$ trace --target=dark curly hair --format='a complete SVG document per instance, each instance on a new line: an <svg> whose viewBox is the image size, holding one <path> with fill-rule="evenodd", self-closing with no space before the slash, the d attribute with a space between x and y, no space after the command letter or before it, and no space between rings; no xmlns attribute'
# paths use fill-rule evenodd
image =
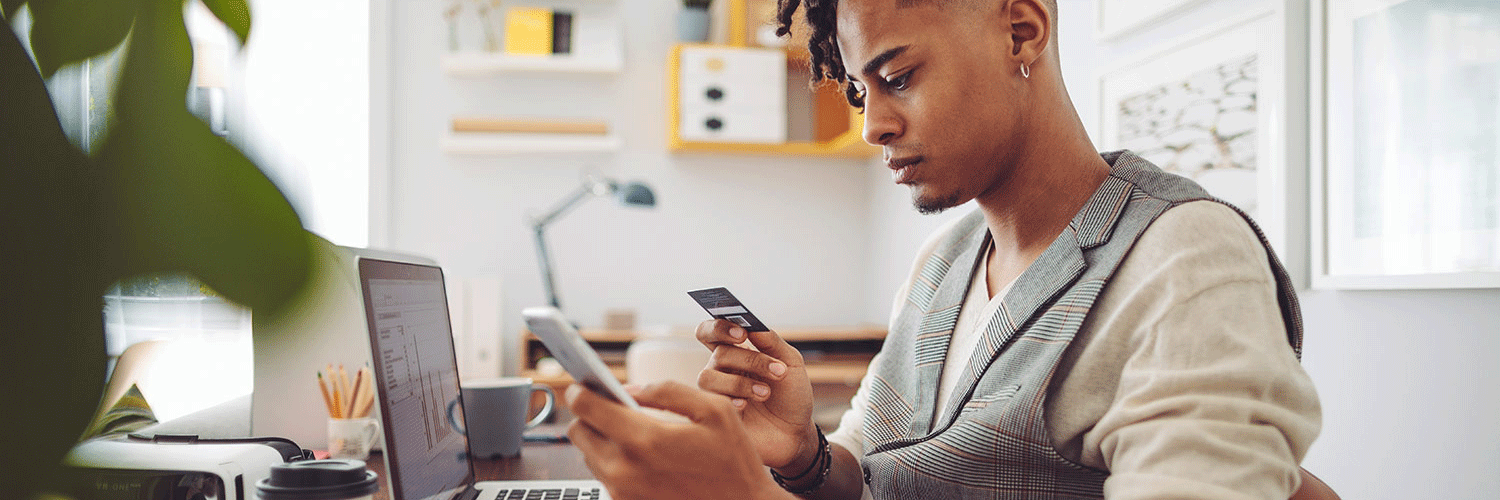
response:
<svg viewBox="0 0 1500 500"><path fill-rule="evenodd" d="M794 22L794 16L799 8L805 6L804 16L811 31L808 43L812 81L814 85L826 80L843 85L844 95L852 107L863 108L861 97L848 77L837 42L837 21L836 17L839 0L778 0L777 19L778 26L775 34L780 37L788 37ZM1057 13L1056 0L1041 0L1052 17L1055 26ZM913 5L919 2L932 0L900 0L899 5ZM934 0L945 4L945 0Z"/></svg>
<svg viewBox="0 0 1500 500"><path fill-rule="evenodd" d="M808 47L810 55L810 66L813 85L826 80L843 85L845 96L851 106L858 108L862 106L857 90L848 80L836 39L836 17L838 0L778 0L777 20L778 24L776 33L780 38L789 36L797 10L805 4L804 16L811 31L809 36Z"/></svg>

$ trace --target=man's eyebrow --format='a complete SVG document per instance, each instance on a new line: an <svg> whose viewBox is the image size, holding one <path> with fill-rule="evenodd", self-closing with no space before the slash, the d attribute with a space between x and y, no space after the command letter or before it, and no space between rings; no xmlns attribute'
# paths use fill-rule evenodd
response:
<svg viewBox="0 0 1500 500"><path fill-rule="evenodd" d="M885 51L873 58L865 64L860 74L863 75L869 75L874 74L883 66L906 51L911 45L903 45Z"/></svg>

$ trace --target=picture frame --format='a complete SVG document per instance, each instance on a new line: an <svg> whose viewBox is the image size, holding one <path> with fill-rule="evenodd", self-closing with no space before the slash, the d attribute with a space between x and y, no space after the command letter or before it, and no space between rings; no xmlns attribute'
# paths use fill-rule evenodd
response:
<svg viewBox="0 0 1500 500"><path fill-rule="evenodd" d="M1105 41L1121 38L1126 34L1140 28L1154 24L1172 15L1204 0L1097 0L1096 5L1096 15L1095 34L1098 39Z"/></svg>
<svg viewBox="0 0 1500 500"><path fill-rule="evenodd" d="M1500 60L1500 6L1488 0L1440 3L1408 0L1315 0L1312 6L1310 116L1312 286L1321 289L1399 289L1500 288L1500 147Z"/></svg>
<svg viewBox="0 0 1500 500"><path fill-rule="evenodd" d="M1099 142L1103 150L1129 149L1166 170L1195 180L1213 195L1249 213L1279 255L1286 255L1287 174L1285 121L1286 111L1283 18L1278 10L1262 8L1184 36L1104 71L1099 77L1100 107Z"/></svg>

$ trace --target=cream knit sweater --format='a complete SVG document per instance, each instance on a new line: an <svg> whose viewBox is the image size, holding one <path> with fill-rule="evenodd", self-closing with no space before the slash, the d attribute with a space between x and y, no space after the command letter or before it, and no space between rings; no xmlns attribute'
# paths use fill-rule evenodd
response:
<svg viewBox="0 0 1500 500"><path fill-rule="evenodd" d="M1104 489L1107 499L1286 499L1298 486L1298 465L1320 429L1320 408L1313 385L1288 346L1266 254L1252 230L1233 210L1215 202L1197 201L1169 209L1145 231L1103 291L1060 363L1048 392L1046 422L1055 447L1066 459L1111 472ZM984 272L976 273L956 326L939 389L939 415L975 346L985 320L995 311L1005 290L990 299ZM861 457L868 376L829 441ZM928 238L914 262L925 261L950 223ZM895 297L905 297L919 265Z"/></svg>

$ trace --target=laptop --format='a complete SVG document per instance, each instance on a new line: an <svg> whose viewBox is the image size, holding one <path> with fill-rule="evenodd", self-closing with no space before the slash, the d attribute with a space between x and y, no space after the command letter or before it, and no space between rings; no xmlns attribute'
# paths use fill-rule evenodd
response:
<svg viewBox="0 0 1500 500"><path fill-rule="evenodd" d="M441 269L433 265L360 257L358 267L372 352L372 360L384 430L384 456L392 500L604 500L611 498L598 480L476 481L467 438L449 422L462 422L463 414L458 373L446 293Z"/></svg>

